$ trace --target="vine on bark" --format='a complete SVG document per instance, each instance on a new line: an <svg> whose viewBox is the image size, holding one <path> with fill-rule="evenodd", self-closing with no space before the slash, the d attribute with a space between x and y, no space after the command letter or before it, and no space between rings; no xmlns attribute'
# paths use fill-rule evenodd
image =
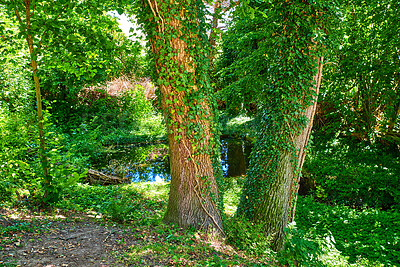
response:
<svg viewBox="0 0 400 267"><path fill-rule="evenodd" d="M164 112L171 153L178 148L181 159L180 168L193 168L195 178L186 178L182 175L179 187L186 183L188 187L187 191L193 191L199 202L201 207L218 230L222 232L222 221L219 210L222 206L220 200L222 196L218 191L218 185L223 175L219 161L219 142L216 121L215 105L212 96L212 91L208 75L208 65L209 46L206 34L205 9L202 1L185 0L175 1L145 0L139 4L136 11L139 21L143 24L152 53L153 61L155 65L155 79L158 85L159 100ZM198 165L203 162L209 162L212 171L208 173L204 167ZM174 178L172 174L171 188L173 188Z"/></svg>
<svg viewBox="0 0 400 267"><path fill-rule="evenodd" d="M258 124L257 135L257 142L253 150L246 180L238 208L237 215L264 225L266 234L271 237L272 247L277 250L283 248L283 231L291 215L293 202L301 167L303 148L307 143L309 134L301 141L300 135L313 118L306 118L306 110L315 103L318 89L317 78L320 68L319 62L328 39L326 29L330 18L333 5L326 1L287 0L263 2L256 1L249 4L254 14L252 19L259 30L263 30L263 38L257 39L256 50L250 52L242 62L237 64L240 70L234 70L242 75L239 80L246 81L253 79L260 86L256 91ZM247 45L252 42L244 38L240 41ZM261 36L252 36L249 32L248 39L256 38ZM256 66L250 62L257 62ZM247 69L240 69L246 65ZM263 10L260 15L258 10Z"/></svg>

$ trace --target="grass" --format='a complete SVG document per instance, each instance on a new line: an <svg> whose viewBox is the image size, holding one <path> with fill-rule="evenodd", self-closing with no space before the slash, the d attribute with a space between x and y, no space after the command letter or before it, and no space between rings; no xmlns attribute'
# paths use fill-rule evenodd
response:
<svg viewBox="0 0 400 267"><path fill-rule="evenodd" d="M383 211L376 209L367 209L361 210L353 209L343 205L339 205L331 206L321 203L314 202L311 198L300 198L297 209L296 221L299 229L306 231L309 235L322 240L330 240L330 246L340 252L340 265L337 260L333 266L400 266L400 213L394 210L388 211ZM326 251L326 262L332 261L334 250Z"/></svg>
<svg viewBox="0 0 400 267"><path fill-rule="evenodd" d="M229 178L226 182L227 188L224 196L226 220L225 228L227 239L217 237L211 232L198 231L194 229L185 229L161 223L166 208L169 189L169 183L136 183L120 186L94 186L79 184L66 191L56 209L87 213L105 222L118 223L124 227L134 229L136 244L113 255L123 262L140 266L283 266L279 264L307 266L400 266L400 214L396 211L382 211L375 209L356 210L342 205L331 206L313 201L310 197L299 197L295 226L291 225L287 231L286 251L275 253L269 250L264 239L260 237L256 226L233 220L232 216L235 212L244 176L237 179ZM35 231L45 232L52 228L52 214L49 212L49 220L24 222L17 219L7 219L13 221L8 227L0 227L2 246L18 242L18 234ZM245 252L240 247L248 248Z"/></svg>
<svg viewBox="0 0 400 267"><path fill-rule="evenodd" d="M169 187L169 183L162 182L156 183L148 183L142 182L119 186L91 186L83 184L79 184L65 192L63 199L56 205L60 209L76 210L89 213L106 221L118 222L126 227L134 228L136 232L135 239L142 240L118 256L126 263L142 266L264 266L277 266L273 257L257 257L240 251L231 246L226 244L224 239L211 232L198 231L194 229L184 229L174 226L162 224L162 217L166 210ZM237 193L241 189L233 185L225 197L233 207Z"/></svg>
<svg viewBox="0 0 400 267"><path fill-rule="evenodd" d="M89 214L103 222L118 223L121 227L134 228L138 242L115 256L128 263L139 266L269 266L333 266L400 266L400 214L397 208L399 195L396 185L398 178L398 158L375 147L364 148L363 144L353 144L344 139L339 142L331 142L324 145L320 142L311 149L306 167L313 175L321 192L314 192L313 197L299 197L295 225L290 225L287 231L286 249L280 253L275 253L269 250L267 241L262 235L262 230L255 225L233 219L245 177L227 178L224 183L224 203L226 240L207 232L180 228L163 224L162 219L167 206L169 187L169 183L135 183L119 186L92 186L84 184L77 184L63 192L62 199L53 207L58 210ZM51 229L52 214L48 213L49 222L32 220L28 222L14 218L0 217L0 223L5 218L11 222L5 226L0 225L0 244L4 246L17 242L20 235L26 232L44 232ZM250 128L251 120L245 117L235 120L227 120L227 134ZM25 208L29 203L13 203L21 212L21 216L28 212ZM362 192L367 205L362 205L352 202L359 199ZM388 210L379 209L384 207Z"/></svg>
<svg viewBox="0 0 400 267"><path fill-rule="evenodd" d="M358 210L343 206L332 206L315 202L310 198L299 198L296 220L296 226L291 226L288 231L288 237L287 250L280 254L275 254L267 250L257 254L250 251L243 252L233 246L226 245L225 241L216 237L210 233L164 225L161 221L166 208L169 188L169 183L135 183L130 185L118 186L92 186L80 184L68 192L59 204L59 208L80 210L94 213L100 216L105 220L111 220L129 226L134 225L140 229L140 239L144 241L133 247L120 256L129 259L129 263L140 263L147 267L156 264L183 266L227 266L231 265L254 266L273 266L288 259L292 259L292 263L303 259L303 266L400 266L400 249L400 213L393 211L381 211L372 209ZM234 214L240 193L243 177L236 179L228 179L226 192L224 197L227 220L226 228L228 235L235 232L228 228L238 227L231 223ZM239 226L238 231L242 236L234 238L242 238L254 241L254 234L244 226ZM306 265L309 260L318 255L317 251L321 249L318 264L313 265ZM252 246L258 246L261 239Z"/></svg>

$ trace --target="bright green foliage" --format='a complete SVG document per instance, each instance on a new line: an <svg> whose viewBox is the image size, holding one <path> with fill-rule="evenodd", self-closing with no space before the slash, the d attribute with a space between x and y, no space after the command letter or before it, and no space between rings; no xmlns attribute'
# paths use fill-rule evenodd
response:
<svg viewBox="0 0 400 267"><path fill-rule="evenodd" d="M399 82L400 60L399 56L400 42L399 28L400 24L398 17L400 10L400 2L391 0L381 1L371 1L355 0L346 2L342 10L342 21L337 33L340 44L339 49L334 50L329 58L330 64L326 65L325 83L322 87L321 111L324 116L321 125L324 130L331 132L340 132L353 135L359 139L373 141L384 136L389 142L398 140L398 118L400 109L400 95Z"/></svg>
<svg viewBox="0 0 400 267"><path fill-rule="evenodd" d="M19 200L23 197L28 197L33 205L38 204L56 202L63 188L66 188L77 182L85 173L85 168L82 166L84 159L77 159L70 153L62 149L63 138L61 135L51 131L54 126L46 118L45 127L48 131L45 137L48 144L49 149L46 154L49 159L49 171L51 178L47 197L44 193L46 189L43 183L41 169L37 167L40 163L38 156L39 145L36 135L37 131L32 123L34 120L33 114L19 112L11 113L0 110L0 160L1 164L0 173L1 180L0 181L1 201L9 201L17 196ZM14 134L18 131L18 135Z"/></svg>
<svg viewBox="0 0 400 267"><path fill-rule="evenodd" d="M53 117L61 126L77 127L81 121L87 117L87 106L78 95L82 94L83 88L95 84L108 81L110 77L116 76L122 73L129 73L139 68L141 48L139 44L131 41L119 30L117 19L107 14L117 4L79 2L59 3L55 4L45 1L39 1L32 23L34 39L39 67L38 75L42 89L42 96L49 101L58 100L53 105ZM2 51L5 60L11 61L17 66L25 66L30 63L28 57L21 55L21 44L16 47L13 43L20 43L18 24L15 18L14 5L6 5L9 10L2 15L10 15L9 21L4 31L4 39L9 49Z"/></svg>
<svg viewBox="0 0 400 267"><path fill-rule="evenodd" d="M112 136L119 130L124 132L120 132L121 137L126 137L130 135L133 141L134 135L148 134L161 135L164 131L162 120L160 115L145 96L143 87L139 85L135 85L121 94L112 95L108 94L106 90L96 90L87 92L87 95L82 98L83 103L77 105L76 113L72 115L68 115L72 121L62 127L63 131L76 133L76 127L80 125L85 128L96 129L102 134L99 138L101 142L109 143L114 139ZM116 143L123 143L116 138Z"/></svg>
<svg viewBox="0 0 400 267"><path fill-rule="evenodd" d="M315 135L310 153L304 167L307 171L308 175L316 182L317 188L313 194L315 198L323 202L334 204L343 204L350 207L359 208L371 207L381 209L399 208L400 198L399 186L400 180L400 168L399 155L388 149L377 144L371 145L364 142L358 142L349 138L335 138L329 139L325 136Z"/></svg>
<svg viewBox="0 0 400 267"><path fill-rule="evenodd" d="M35 169L31 187L37 189L34 197L46 203L56 201L58 195L61 190L77 180L81 176L74 172L76 168L82 168L80 164L76 165L76 160L70 160L71 156L68 152L60 150L60 146L63 141L58 140L59 135L51 132L53 125L43 119L41 97L59 100L52 104L55 116L53 120L61 124L71 121L70 127L77 127L83 118L82 113L75 112L83 107L77 98L78 93L85 84L103 81L125 69L136 65L135 59L141 51L138 45L130 43L118 28L116 19L106 14L116 6L114 2L78 1L26 1L22 2L14 1L0 1L2 23L0 27L0 34L2 41L0 49L3 72L0 78L0 85L5 86L0 95L2 101L1 108L6 105L10 112L15 112L17 107L22 107L26 109L25 113L19 113L18 116L29 114L31 109L37 107L39 120L36 119L39 129L40 149L34 149L30 152L37 152L41 157L42 171ZM31 84L28 77L32 77L33 72L35 79L36 102L32 101L30 90ZM33 136L21 138L30 146L37 141ZM36 122L34 118L20 118L28 122L27 131L32 132L29 125ZM12 116L4 110L7 124ZM16 70L28 76L15 75ZM33 164L34 160L30 158L26 164ZM42 126L47 123L47 133ZM34 190L29 190L31 198ZM126 56L123 62L119 57ZM50 104L46 104L45 108L50 108ZM30 49L27 54L27 43Z"/></svg>
<svg viewBox="0 0 400 267"><path fill-rule="evenodd" d="M287 266L297 266L318 267L327 266L321 259L323 254L322 248L327 244L321 244L321 242L310 236L300 229L297 228L294 224L290 224L285 230L285 241L284 250L278 252L278 259L281 264L285 264Z"/></svg>
<svg viewBox="0 0 400 267"><path fill-rule="evenodd" d="M161 220L165 207L165 201L154 199L147 199L145 195L139 188L127 186L123 189L116 186L93 186L78 184L77 185L65 191L63 198L64 199L57 204L57 207L77 210L94 212L119 223L133 223L143 225L155 224ZM160 185L155 187L160 193L165 189L165 185Z"/></svg>
<svg viewBox="0 0 400 267"><path fill-rule="evenodd" d="M314 202L309 198L299 198L298 208L296 215L296 221L299 228L308 233L317 237L333 240L333 245L340 251L343 257L347 258L347 264L332 263L330 266L349 266L348 264L352 264L356 266L398 266L400 257L399 247L400 243L400 214L395 211L390 211L386 212L373 209L367 209L360 211L341 205L331 206Z"/></svg>
<svg viewBox="0 0 400 267"><path fill-rule="evenodd" d="M225 226L227 238L227 242L244 251L250 254L253 254L257 256L265 256L272 253L270 246L270 239L265 236L264 229L262 225L253 223L247 220L243 220L231 218L227 218L225 222Z"/></svg>

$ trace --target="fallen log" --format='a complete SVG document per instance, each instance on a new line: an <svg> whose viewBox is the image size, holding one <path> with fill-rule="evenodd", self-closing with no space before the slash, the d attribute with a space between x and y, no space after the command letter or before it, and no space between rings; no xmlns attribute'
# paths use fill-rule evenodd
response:
<svg viewBox="0 0 400 267"><path fill-rule="evenodd" d="M86 178L86 180L89 184L94 185L99 185L97 184L106 185L114 185L118 184L129 183L130 180L128 176L123 178L117 176L109 175L106 174L102 172L90 169L89 168Z"/></svg>

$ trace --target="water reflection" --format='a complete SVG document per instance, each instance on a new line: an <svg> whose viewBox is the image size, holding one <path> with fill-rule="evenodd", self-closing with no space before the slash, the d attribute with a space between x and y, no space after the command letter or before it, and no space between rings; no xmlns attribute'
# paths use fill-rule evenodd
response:
<svg viewBox="0 0 400 267"><path fill-rule="evenodd" d="M167 144L150 144L114 146L109 147L104 151L100 161L95 164L94 168L98 169L107 174L122 177L130 177L132 182L146 181L155 182L166 180L166 181L170 180L170 173L168 153L168 149Z"/></svg>
<svg viewBox="0 0 400 267"><path fill-rule="evenodd" d="M170 181L170 171L168 151L168 145L161 143L161 144L112 146L105 149L100 161L95 164L94 168L99 170L107 174L122 177L130 177L132 182L146 181L151 182ZM221 162L223 171L225 177L232 177L245 175L251 148L249 143L240 139L221 139Z"/></svg>
<svg viewBox="0 0 400 267"><path fill-rule="evenodd" d="M247 174L246 173L246 170L249 163L249 158L251 150L250 143L245 141L241 139L235 139L232 138L228 139L221 139L221 160L223 172L225 177L235 177Z"/></svg>

